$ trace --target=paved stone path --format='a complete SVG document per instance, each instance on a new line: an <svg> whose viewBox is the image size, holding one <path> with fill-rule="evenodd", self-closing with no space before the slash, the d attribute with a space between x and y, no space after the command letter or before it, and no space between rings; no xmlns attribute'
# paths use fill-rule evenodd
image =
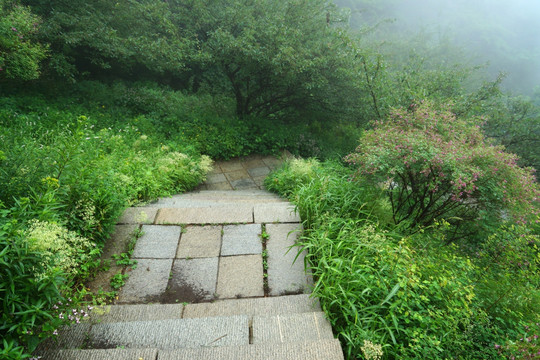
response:
<svg viewBox="0 0 540 360"><path fill-rule="evenodd" d="M219 161L214 164L214 170L207 176L207 180L198 188L201 190L235 190L258 189L263 189L263 183L264 179L268 174L282 163L282 160L272 156L253 155L235 159L228 161ZM290 153L284 153L282 157L289 157Z"/></svg>
<svg viewBox="0 0 540 360"><path fill-rule="evenodd" d="M332 329L321 311L317 300L309 297L312 277L304 271L304 254L299 254L295 245L302 228L300 218L291 204L275 195L261 189L263 178L280 163L276 158L254 156L217 164L214 171L197 191L161 199L145 206L127 209L120 219L103 255L104 260L125 250L128 243L138 234L132 257L138 263L135 269L112 266L108 273L104 273L90 287L107 289L108 279L120 270L129 276L114 305L94 309L89 321L73 326L61 333L59 344L43 346L44 359L62 360L69 359L155 359L328 359L343 360L343 355L338 341L333 338Z"/></svg>

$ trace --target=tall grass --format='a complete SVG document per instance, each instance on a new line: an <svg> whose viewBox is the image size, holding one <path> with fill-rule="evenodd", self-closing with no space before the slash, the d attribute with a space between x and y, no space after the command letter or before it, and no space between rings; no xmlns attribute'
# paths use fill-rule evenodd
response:
<svg viewBox="0 0 540 360"><path fill-rule="evenodd" d="M525 323L539 321L539 316L530 310L539 294L532 276L524 277L514 270L516 288L513 295L508 292L504 301L499 302L489 286L497 278L499 270L479 275L494 258L475 258L457 244L447 245L443 238L448 223L439 220L431 227L410 235L393 225L390 207L380 190L350 179L353 171L337 162L320 163L312 160L292 160L267 178L267 187L286 196L297 205L304 224L305 230L298 247L307 251L306 262L314 277L313 295L318 298L344 348L347 359L497 359L507 353L500 344L510 344L525 331ZM531 259L531 252L523 252L521 259ZM508 301L528 303L508 307ZM499 235L514 237L501 230ZM518 297L515 291L521 291L524 296ZM489 307L493 303L507 305ZM507 317L503 322L500 316Z"/></svg>

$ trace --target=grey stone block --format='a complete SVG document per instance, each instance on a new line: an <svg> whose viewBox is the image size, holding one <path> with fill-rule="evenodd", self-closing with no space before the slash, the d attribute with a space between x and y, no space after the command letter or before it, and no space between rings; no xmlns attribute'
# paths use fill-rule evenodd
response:
<svg viewBox="0 0 540 360"><path fill-rule="evenodd" d="M253 344L315 341L323 339L333 339L332 327L321 311L315 313L290 314L271 316L254 316L252 325L253 331Z"/></svg>
<svg viewBox="0 0 540 360"><path fill-rule="evenodd" d="M252 177L266 176L267 175L271 172L270 168L265 165L262 165L264 166L252 168L248 170L249 175Z"/></svg>
<svg viewBox="0 0 540 360"><path fill-rule="evenodd" d="M237 159L236 159L225 162L218 163L223 173L229 173L235 171L243 170L244 169L241 162Z"/></svg>
<svg viewBox="0 0 540 360"><path fill-rule="evenodd" d="M228 181L232 182L233 181L245 179L249 179L249 175L247 171L243 169L239 170L233 171L232 172L228 172L224 173L224 174Z"/></svg>
<svg viewBox="0 0 540 360"><path fill-rule="evenodd" d="M43 354L42 360L106 360L153 360L157 359L158 349L76 349L70 349L68 350L59 350L55 352L50 352Z"/></svg>
<svg viewBox="0 0 540 360"><path fill-rule="evenodd" d="M90 315L90 319L92 323L117 322L139 321L160 320L181 318L184 306L181 304L139 304L137 305L112 305L98 306L93 309Z"/></svg>
<svg viewBox="0 0 540 360"><path fill-rule="evenodd" d="M228 298L264 296L262 257L261 255L245 255L241 256L221 257L220 259L218 280L216 293L220 299Z"/></svg>
<svg viewBox="0 0 540 360"><path fill-rule="evenodd" d="M276 204L259 204L254 206L254 222L257 223L297 223L301 222L300 216L295 211L295 206L287 203L278 203Z"/></svg>
<svg viewBox="0 0 540 360"><path fill-rule="evenodd" d="M136 303L141 303L156 301L163 293L166 289L173 261L172 259L138 259L137 268L129 272L129 277L125 285L120 292L118 302L121 303L131 302Z"/></svg>
<svg viewBox="0 0 540 360"><path fill-rule="evenodd" d="M292 247L296 242L301 226L300 224L267 224L266 228L269 238L266 243L268 255L268 283L271 296L275 296L289 294L296 294L309 291L310 277L304 273L304 262L305 254L301 254L296 258L298 252L298 248Z"/></svg>
<svg viewBox="0 0 540 360"><path fill-rule="evenodd" d="M180 259L175 260L172 272L172 277L170 281L166 296L165 302L192 302L207 301L215 299L217 275L218 273L218 257L212 258Z"/></svg>
<svg viewBox="0 0 540 360"><path fill-rule="evenodd" d="M174 258L176 253L181 232L181 227L178 226L143 225L142 229L143 235L137 240L132 257L135 258Z"/></svg>
<svg viewBox="0 0 540 360"><path fill-rule="evenodd" d="M156 219L156 223L161 224L212 224L235 223L249 223L253 222L253 206L230 206L218 207L188 208L163 208L159 211Z"/></svg>
<svg viewBox="0 0 540 360"><path fill-rule="evenodd" d="M230 181L231 186L236 190L251 189L258 189L257 185L253 180L249 178L244 178L246 179L240 179L232 181Z"/></svg>
<svg viewBox="0 0 540 360"><path fill-rule="evenodd" d="M56 337L52 337L46 340L38 346L36 353L40 353L52 350L80 348L84 346L91 328L91 325L89 321L85 321L78 324L74 324L60 329Z"/></svg>
<svg viewBox="0 0 540 360"><path fill-rule="evenodd" d="M212 184L226 182L227 180L224 174L222 173L217 173L215 174L209 174L205 182L207 184Z"/></svg>
<svg viewBox="0 0 540 360"><path fill-rule="evenodd" d="M314 298L310 298L308 294L302 294L300 295L293 295L287 296L241 299L219 300L212 303L207 303L189 304L185 306L183 316L185 318L208 317L239 315L243 314L248 316L259 315L272 315L292 313L299 313L320 311L320 306L318 300Z"/></svg>
<svg viewBox="0 0 540 360"><path fill-rule="evenodd" d="M133 207L125 210L123 214L118 221L119 224L151 224L154 222L157 211L157 208L145 207Z"/></svg>
<svg viewBox="0 0 540 360"><path fill-rule="evenodd" d="M206 187L209 190L233 190L233 189L229 182L221 182L219 183L207 184Z"/></svg>
<svg viewBox="0 0 540 360"><path fill-rule="evenodd" d="M221 250L221 256L233 255L254 254L262 254L262 241L260 237L261 231L261 224L247 224L245 225L229 225L223 227L223 236Z"/></svg>
<svg viewBox="0 0 540 360"><path fill-rule="evenodd" d="M191 349L169 350L159 351L158 360L187 360L200 359L223 360L308 360L344 360L343 353L339 341L335 339L312 342L272 344L255 344L247 346L232 346L208 348Z"/></svg>
<svg viewBox="0 0 540 360"><path fill-rule="evenodd" d="M178 258L199 258L218 257L220 252L221 242L221 234L222 226L189 226L184 229L185 230L181 237L176 256Z"/></svg>
<svg viewBox="0 0 540 360"><path fill-rule="evenodd" d="M247 345L249 341L249 325L247 316L233 316L229 317L204 318L200 319L177 319L150 321L141 321L97 324L92 327L89 337L89 346L96 348L115 348L119 347L132 348L149 348L168 349L189 348L234 345Z"/></svg>

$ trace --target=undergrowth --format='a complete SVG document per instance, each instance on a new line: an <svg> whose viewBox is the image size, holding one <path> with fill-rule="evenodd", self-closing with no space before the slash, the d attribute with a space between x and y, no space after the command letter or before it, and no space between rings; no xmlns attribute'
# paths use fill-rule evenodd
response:
<svg viewBox="0 0 540 360"><path fill-rule="evenodd" d="M442 218L412 234L401 226L394 225L389 203L383 189L352 178L356 170L338 163L296 159L285 164L266 179L265 185L270 189L286 196L298 206L305 228L299 247L307 251L306 266L312 271L315 281L312 295L317 296L343 346L346 359L463 359L534 358L537 350L532 344L539 334L535 325L540 319L536 310L540 304L538 265L538 228L505 224L492 234L485 234L482 246L472 248L461 242L449 244L444 240L450 224Z"/></svg>

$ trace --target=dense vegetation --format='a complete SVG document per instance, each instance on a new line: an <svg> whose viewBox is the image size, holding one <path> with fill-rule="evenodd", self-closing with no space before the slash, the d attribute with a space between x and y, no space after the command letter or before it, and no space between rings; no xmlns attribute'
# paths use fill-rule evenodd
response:
<svg viewBox="0 0 540 360"><path fill-rule="evenodd" d="M494 358L517 356L532 358L537 349L539 293L538 262L538 188L531 169L540 167L540 98L508 95L499 89L503 77L487 78L482 67L464 65L449 43L406 39L392 42L392 52L369 39L366 31L350 31L348 12L325 0L109 1L52 1L0 0L0 358L28 358L40 341L55 334L62 324L80 321L87 311L82 301L92 299L83 284L98 268L100 251L124 207L195 187L211 168L211 159L224 159L254 153L274 153L285 148L298 156L340 160L321 163L315 160L294 161L268 179L267 186L297 202L307 230L302 243L317 281L315 289L350 358ZM372 2L357 0L353 6L367 6ZM378 32L377 40L392 35Z"/></svg>

